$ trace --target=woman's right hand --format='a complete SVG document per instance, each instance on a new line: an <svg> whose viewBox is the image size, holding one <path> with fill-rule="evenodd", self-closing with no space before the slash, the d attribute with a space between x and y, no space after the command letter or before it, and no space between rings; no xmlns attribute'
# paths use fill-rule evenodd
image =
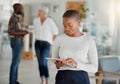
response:
<svg viewBox="0 0 120 84"><path fill-rule="evenodd" d="M60 67L61 67L66 65L67 63L68 62L64 59L62 60L55 60L54 62L58 70Z"/></svg>

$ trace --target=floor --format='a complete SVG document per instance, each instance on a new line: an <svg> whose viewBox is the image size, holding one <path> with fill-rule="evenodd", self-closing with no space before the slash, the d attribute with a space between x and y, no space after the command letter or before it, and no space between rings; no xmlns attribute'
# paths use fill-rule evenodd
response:
<svg viewBox="0 0 120 84"><path fill-rule="evenodd" d="M40 84L40 80L38 68L37 60L21 60L21 62L19 66L19 73L18 80L23 84ZM4 45L3 47L3 51L1 55L0 56L0 84L8 84L9 82L9 71L11 60L11 54L12 56L10 45ZM50 73L49 84L54 84L54 80L56 72L57 71L53 63L54 62L49 62L49 71Z"/></svg>
<svg viewBox="0 0 120 84"><path fill-rule="evenodd" d="M21 62L19 68L19 74L18 79L21 83L22 84L40 84L40 80L38 68L37 60L21 60ZM11 60L11 55L12 55L10 46L11 45L7 44L3 46L3 51L0 56L0 84L9 84L9 71ZM50 72L49 84L56 84L54 83L55 79L55 75L57 70L56 69L53 63L54 62L50 62L49 60L49 74ZM91 82L91 84L94 84L94 82Z"/></svg>

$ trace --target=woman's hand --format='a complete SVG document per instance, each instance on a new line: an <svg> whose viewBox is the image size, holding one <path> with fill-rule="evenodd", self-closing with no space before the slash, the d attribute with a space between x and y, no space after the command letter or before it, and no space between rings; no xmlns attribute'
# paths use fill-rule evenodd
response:
<svg viewBox="0 0 120 84"><path fill-rule="evenodd" d="M56 66L58 69L63 66L68 65L70 65L76 68L77 67L77 63L71 58L66 58L68 59L59 60L55 60L54 62Z"/></svg>
<svg viewBox="0 0 120 84"><path fill-rule="evenodd" d="M58 70L60 67L61 67L66 65L67 63L65 59L61 60L55 60L54 62Z"/></svg>
<svg viewBox="0 0 120 84"><path fill-rule="evenodd" d="M75 62L76 61L71 58L67 58L66 60L67 64L72 66L76 68L77 68L77 63Z"/></svg>

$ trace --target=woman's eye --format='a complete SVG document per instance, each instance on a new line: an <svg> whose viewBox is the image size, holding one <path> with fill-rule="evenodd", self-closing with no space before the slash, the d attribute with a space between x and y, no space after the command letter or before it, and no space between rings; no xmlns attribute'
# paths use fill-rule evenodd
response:
<svg viewBox="0 0 120 84"><path fill-rule="evenodd" d="M73 27L73 25L69 25L69 27Z"/></svg>

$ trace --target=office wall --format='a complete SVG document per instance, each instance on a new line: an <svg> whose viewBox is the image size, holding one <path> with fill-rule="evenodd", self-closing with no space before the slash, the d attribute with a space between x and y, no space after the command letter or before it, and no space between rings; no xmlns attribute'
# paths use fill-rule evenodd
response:
<svg viewBox="0 0 120 84"><path fill-rule="evenodd" d="M63 14L66 9L66 2L69 1L85 1L83 0L58 0L60 1L56 0L20 0L20 2L24 4L29 6L31 11L29 11L30 13L30 17L31 15L30 20L29 22L31 26L33 22L33 20L37 15L38 11L37 13L37 8L41 5L45 5L49 7L50 11L49 15L52 19L53 17L53 19L59 28L60 33L64 32L63 31L62 18L62 16Z"/></svg>
<svg viewBox="0 0 120 84"><path fill-rule="evenodd" d="M87 28L89 32L86 33L88 33L93 36L94 36L98 47L99 54L102 55L106 55L107 53L107 55L111 53L111 46L113 31L115 28L114 29L114 24L113 20L114 18L113 11L115 10L111 8L113 8L112 4L114 0L58 0L60 1L56 0L44 0L46 1L38 0L33 0L35 1L29 0L25 0L27 1L20 0L21 2L22 3L30 5L31 10L30 15L31 13L30 23L31 25L33 20L37 15L37 7L42 4L48 4L49 8L50 8L50 12L49 16L53 18L59 28L60 33L62 33L63 32L62 17L63 14L66 9L66 2L69 1L85 1L85 4L86 8L89 8L89 11L87 11L87 16L86 21L85 19L83 23L86 28ZM54 7L57 6L58 10L59 11L54 12Z"/></svg>

